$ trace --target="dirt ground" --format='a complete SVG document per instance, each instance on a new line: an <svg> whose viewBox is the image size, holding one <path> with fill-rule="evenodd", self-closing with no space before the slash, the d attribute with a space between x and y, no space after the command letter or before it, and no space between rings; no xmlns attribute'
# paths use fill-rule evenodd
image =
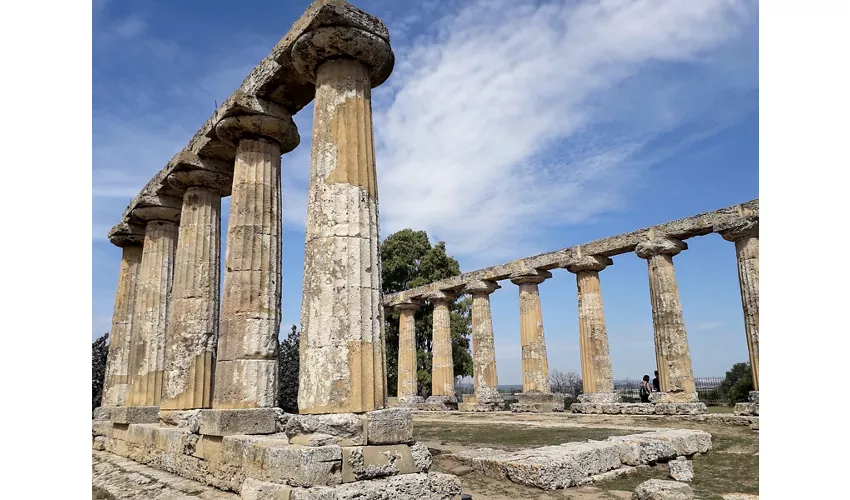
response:
<svg viewBox="0 0 850 500"><path fill-rule="evenodd" d="M473 500L502 500L519 498L528 500L593 499L631 499L631 493L639 483L651 478L669 479L666 465L662 464L619 478L587 486L549 492L480 476L454 459L451 454L460 450L486 447L508 450L530 448L573 441L582 441L664 428L686 428L703 430L712 434L713 451L694 458L694 480L691 484L697 498L703 500L720 500L723 494L732 493L758 494L758 433L747 426L732 426L683 421L671 421L661 418L614 415L581 415L560 413L544 414L487 413L431 412L417 412L414 417L414 437L428 446L434 455L433 471L456 474L461 477L463 492L472 495Z"/></svg>

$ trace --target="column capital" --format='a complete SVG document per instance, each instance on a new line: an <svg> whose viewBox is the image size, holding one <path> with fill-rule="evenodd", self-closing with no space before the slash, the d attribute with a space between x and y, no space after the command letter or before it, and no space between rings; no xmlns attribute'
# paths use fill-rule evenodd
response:
<svg viewBox="0 0 850 500"><path fill-rule="evenodd" d="M136 207L131 211L131 216L136 219L144 222L157 221L162 221L179 222L183 199L169 196L153 195L147 195L140 198Z"/></svg>
<svg viewBox="0 0 850 500"><path fill-rule="evenodd" d="M201 170L228 174L232 174L234 167L234 161L226 161L199 155L189 150L182 150L173 157L169 163L175 170Z"/></svg>
<svg viewBox="0 0 850 500"><path fill-rule="evenodd" d="M465 284L463 290L466 293L473 294L492 294L496 290L502 288L497 282L489 280L473 280Z"/></svg>
<svg viewBox="0 0 850 500"><path fill-rule="evenodd" d="M116 246L121 247L140 245L144 242L145 229L142 225L131 224L127 222L121 222L110 229L107 236L111 243Z"/></svg>
<svg viewBox="0 0 850 500"><path fill-rule="evenodd" d="M167 182L176 189L183 191L193 187L203 187L211 189L221 196L230 196L232 187L232 176L224 173L195 169L197 170L188 170L172 171L167 178Z"/></svg>
<svg viewBox="0 0 850 500"><path fill-rule="evenodd" d="M558 266L564 268L573 274L584 271L600 271L613 264L613 260L608 257L599 255L575 255L558 264L560 265Z"/></svg>
<svg viewBox="0 0 850 500"><path fill-rule="evenodd" d="M422 297L431 302L453 302L457 298L457 294L450 290L439 290L427 293Z"/></svg>
<svg viewBox="0 0 850 500"><path fill-rule="evenodd" d="M243 138L258 138L275 141L280 147L282 154L294 150L300 142L300 136L291 116L281 113L281 117L262 114L245 114L225 117L218 122L215 127L215 133L221 141L232 146L238 146L239 141Z"/></svg>
<svg viewBox="0 0 850 500"><path fill-rule="evenodd" d="M535 269L530 271L520 271L510 275L510 280L514 285L529 284L539 284L553 276L549 271Z"/></svg>
<svg viewBox="0 0 850 500"><path fill-rule="evenodd" d="M667 255L674 256L687 249L688 245L683 241L674 238L662 237L656 237L656 238L638 243L635 249L636 254L641 258L646 259L656 255Z"/></svg>
<svg viewBox="0 0 850 500"><path fill-rule="evenodd" d="M745 219L743 220L716 226L714 227L714 231L719 233L721 237L725 240L733 242L743 238L752 237L758 238L759 234L759 219Z"/></svg>
<svg viewBox="0 0 850 500"><path fill-rule="evenodd" d="M292 47L291 56L293 65L300 74L310 82L316 82L319 65L329 60L342 57L358 60L369 68L371 88L374 88L382 84L390 75L394 66L394 55L390 46L388 32L382 22L374 18L383 27L383 31L376 25L368 27L338 26L320 27L302 34Z"/></svg>
<svg viewBox="0 0 850 500"><path fill-rule="evenodd" d="M391 308L398 311L405 310L409 309L414 310L418 309L421 305L422 301L419 299L414 298L410 299L407 299L403 301L398 303L392 304Z"/></svg>

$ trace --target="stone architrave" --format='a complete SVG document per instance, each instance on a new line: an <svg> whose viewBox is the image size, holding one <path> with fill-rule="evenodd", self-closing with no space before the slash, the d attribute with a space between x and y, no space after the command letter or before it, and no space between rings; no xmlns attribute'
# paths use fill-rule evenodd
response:
<svg viewBox="0 0 850 500"><path fill-rule="evenodd" d="M501 406L505 400L498 390L498 380L496 366L494 336L490 304L490 294L501 287L493 281L478 280L467 284L464 291L472 295L472 311L471 315L473 362L473 382L475 393L475 400L477 405L489 405L495 407Z"/></svg>
<svg viewBox="0 0 850 500"><path fill-rule="evenodd" d="M519 286L520 316L520 335L522 354L523 393L534 392L551 393L550 386L547 355L544 334L542 312L540 304L538 285L553 275L547 271L533 271L511 275L511 282Z"/></svg>
<svg viewBox="0 0 850 500"><path fill-rule="evenodd" d="M432 394L429 400L434 402L439 398L445 402L456 403L454 383L454 369L451 338L451 328L450 317L451 305L456 298L455 294L445 291L439 291L429 294L426 298L433 304L432 339Z"/></svg>
<svg viewBox="0 0 850 500"><path fill-rule="evenodd" d="M578 304L579 332L583 393L578 399L582 402L593 402L604 403L618 402L622 399L614 392L612 368L599 276L599 272L614 263L609 257L581 254L581 247L577 247L575 256L561 265L576 276Z"/></svg>
<svg viewBox="0 0 850 500"><path fill-rule="evenodd" d="M109 239L115 245L122 248L122 258L120 266L111 329L109 337L109 345L103 390L102 406L107 407L124 406L126 402L128 383L128 376L131 335L138 278L142 257L144 237L144 228L123 223L117 225L110 230Z"/></svg>
<svg viewBox="0 0 850 500"><path fill-rule="evenodd" d="M672 258L683 250L687 249L687 244L680 240L663 237L655 237L650 233L650 240L637 243L635 251L639 258L647 259L657 362L659 374L661 394L652 393L653 402L698 402L687 337Z"/></svg>
<svg viewBox="0 0 850 500"><path fill-rule="evenodd" d="M386 28L376 19L369 30L351 26L323 26L304 33L294 44L291 55L294 68L316 86L308 199L301 320L299 412L303 414L321 414L343 412L363 412L384 408L387 403L385 346L381 289L381 265L379 257L378 196L372 125L371 89L386 81L395 61Z"/></svg>
<svg viewBox="0 0 850 500"><path fill-rule="evenodd" d="M158 406L161 400L165 350L165 339L174 263L181 203L178 198L159 197L160 205L136 208L132 212L133 217L146 222L144 242L134 309L129 369L130 385L128 389L127 406Z"/></svg>
<svg viewBox="0 0 850 500"><path fill-rule="evenodd" d="M397 402L406 404L423 402L424 400L417 392L417 351L415 325L415 314L422 303L418 300L413 299L393 306L399 313L398 373L397 394Z"/></svg>
<svg viewBox="0 0 850 500"><path fill-rule="evenodd" d="M182 170L171 173L168 180L172 186L184 192L179 234L179 244L176 251L172 289L166 333L165 365L161 408L179 410L211 407L216 344L218 339L221 221L221 197L230 193L232 181L230 175L204 170Z"/></svg>
<svg viewBox="0 0 850 500"><path fill-rule="evenodd" d="M280 108L274 116L265 114L249 114L226 117L217 123L215 131L221 141L236 148L226 247L218 342L214 373L213 409L227 409L270 408L276 406L278 373L278 342L281 300L281 186L280 181L281 155L294 149L300 140L296 126L289 115Z"/></svg>
<svg viewBox="0 0 850 500"><path fill-rule="evenodd" d="M736 251L738 271L748 350L753 378L754 390L759 391L759 223L757 219L740 226L725 230L720 233L725 240L734 242Z"/></svg>

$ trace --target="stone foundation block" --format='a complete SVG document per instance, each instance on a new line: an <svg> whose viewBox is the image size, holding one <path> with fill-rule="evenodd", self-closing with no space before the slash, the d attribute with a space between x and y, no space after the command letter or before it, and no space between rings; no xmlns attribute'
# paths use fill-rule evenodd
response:
<svg viewBox="0 0 850 500"><path fill-rule="evenodd" d="M275 408L253 408L249 409L206 409L201 411L200 418L199 432L204 435L219 436L242 434L272 434L277 432L277 413Z"/></svg>
<svg viewBox="0 0 850 500"><path fill-rule="evenodd" d="M442 395L438 396L432 395L425 402L422 406L422 410L437 411L449 411L458 409L458 402L456 397L452 396L446 396Z"/></svg>
<svg viewBox="0 0 850 500"><path fill-rule="evenodd" d="M331 485L342 483L342 452L340 447L335 445L314 447L295 445L281 445L274 443L253 442L245 445L242 460L242 464L246 476L258 480L298 486Z"/></svg>
<svg viewBox="0 0 850 500"><path fill-rule="evenodd" d="M112 422L118 424L154 423L158 422L159 418L159 407L155 406L126 406L122 407L114 407L112 410Z"/></svg>
<svg viewBox="0 0 850 500"><path fill-rule="evenodd" d="M704 403L696 402L698 403L574 403L570 406L570 410L575 413L592 414L618 414L641 415L699 415L706 414L708 411Z"/></svg>
<svg viewBox="0 0 850 500"><path fill-rule="evenodd" d="M735 406L734 411L736 415L759 415L759 403L745 402L743 403L737 403Z"/></svg>
<svg viewBox="0 0 850 500"><path fill-rule="evenodd" d="M470 403L465 402L457 404L460 411L473 412L484 412L501 411L503 407L499 404L493 403Z"/></svg>
<svg viewBox="0 0 850 500"><path fill-rule="evenodd" d="M649 398L651 403L695 403L699 401L697 393L681 392L651 392Z"/></svg>
<svg viewBox="0 0 850 500"><path fill-rule="evenodd" d="M679 482L651 479L638 485L634 491L632 496L632 500L694 500L694 495L692 489L688 485Z"/></svg>
<svg viewBox="0 0 850 500"><path fill-rule="evenodd" d="M290 500L292 493L292 487L282 484L259 481L248 477L242 485L240 496L243 500Z"/></svg>
<svg viewBox="0 0 850 500"><path fill-rule="evenodd" d="M92 436L110 436L113 425L112 421L106 420L92 420Z"/></svg>
<svg viewBox="0 0 850 500"><path fill-rule="evenodd" d="M293 415L286 425L285 432L291 443L307 446L323 446L332 444L344 446L367 445L367 420L366 416L349 413L336 413L334 414L315 414Z"/></svg>
<svg viewBox="0 0 850 500"><path fill-rule="evenodd" d="M419 472L409 446L403 445L342 447L342 482L351 482L401 474L409 474Z"/></svg>
<svg viewBox="0 0 850 500"><path fill-rule="evenodd" d="M510 405L511 411L516 412L525 412L544 413L560 411L564 411L564 398L562 394L536 392L531 392L521 393L517 395L518 402Z"/></svg>
<svg viewBox="0 0 850 500"><path fill-rule="evenodd" d="M622 399L620 395L616 393L603 393L591 393L583 394L579 395L577 399L581 403L620 403Z"/></svg>
<svg viewBox="0 0 850 500"><path fill-rule="evenodd" d="M694 476L693 467L693 463L685 457L677 457L676 459L669 462L669 474L671 478L677 481L689 482L693 480Z"/></svg>
<svg viewBox="0 0 850 500"><path fill-rule="evenodd" d="M191 410L159 410L159 421L167 425L178 426L176 427L186 428L191 432L197 434L200 430L200 417L201 409L195 409Z"/></svg>
<svg viewBox="0 0 850 500"><path fill-rule="evenodd" d="M410 447L413 459L420 473L421 472L428 472L432 464L432 456L427 446L417 442Z"/></svg>
<svg viewBox="0 0 850 500"><path fill-rule="evenodd" d="M436 473L424 474L406 474L378 479L353 482L331 487L293 488L291 500L421 500L425 499L444 500L451 500L460 495L461 489L461 483L459 478L453 475Z"/></svg>
<svg viewBox="0 0 850 500"><path fill-rule="evenodd" d="M365 414L366 420L366 429L367 443L371 445L413 443L413 428L412 411L407 408L388 408L369 412Z"/></svg>
<svg viewBox="0 0 850 500"><path fill-rule="evenodd" d="M627 465L635 465L646 464L681 456L690 456L696 453L705 453L711 449L711 435L704 431L684 429L672 429L668 430L623 436L611 436L606 440L617 445L620 453L620 460Z"/></svg>
<svg viewBox="0 0 850 500"><path fill-rule="evenodd" d="M750 391L748 395L748 400L749 402L758 404L759 402L759 391Z"/></svg>
<svg viewBox="0 0 850 500"><path fill-rule="evenodd" d="M425 398L418 395L412 396L406 396L395 398L388 398L390 399L394 399L396 405L420 405L425 403Z"/></svg>
<svg viewBox="0 0 850 500"><path fill-rule="evenodd" d="M92 420L112 420L112 414L114 407L98 407L93 410L92 415Z"/></svg>

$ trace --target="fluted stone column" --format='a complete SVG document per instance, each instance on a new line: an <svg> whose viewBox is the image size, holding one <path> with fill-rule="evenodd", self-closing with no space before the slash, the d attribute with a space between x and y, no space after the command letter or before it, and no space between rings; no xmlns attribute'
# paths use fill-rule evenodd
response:
<svg viewBox="0 0 850 500"><path fill-rule="evenodd" d="M614 263L606 256L582 255L580 246L575 256L563 265L569 272L576 274L578 303L579 332L583 393L578 397L581 403L611 403L620 402L622 398L614 392L612 368L599 277L599 272Z"/></svg>
<svg viewBox="0 0 850 500"><path fill-rule="evenodd" d="M129 374L131 378L128 393L127 406L159 406L162 392L162 381L164 365L166 328L171 296L171 290L175 252L178 236L178 221L180 217L180 199L173 199L165 206L135 208L132 213L134 218L146 221L145 238L139 275L132 332Z"/></svg>
<svg viewBox="0 0 850 500"><path fill-rule="evenodd" d="M657 237L640 243L636 247L636 254L648 262L650 293L655 340L657 363L659 374L661 394L652 393L652 400L659 402L694 402L698 401L692 369L686 332L672 258L686 248L687 244L682 241L670 238Z"/></svg>
<svg viewBox="0 0 850 500"><path fill-rule="evenodd" d="M299 142L298 132L290 117L282 112L279 116L261 115L242 115L225 118L216 125L216 133L219 139L236 147L229 221L228 226L218 342L214 375L213 409L267 408L276 406L278 369L278 341L281 300L281 191L280 178L281 154L293 150Z"/></svg>
<svg viewBox="0 0 850 500"><path fill-rule="evenodd" d="M417 381L417 350L415 324L415 313L422 303L417 300L409 300L403 303L393 306L399 313L398 373L397 394L398 403L411 404L416 404L424 402L423 398L419 396L417 390L418 386Z"/></svg>
<svg viewBox="0 0 850 500"><path fill-rule="evenodd" d="M511 275L511 282L519 286L520 316L520 335L522 354L523 392L535 392L551 393L550 386L548 364L543 325L542 311L540 304L538 285L553 275L547 271L538 271L525 274Z"/></svg>
<svg viewBox="0 0 850 500"><path fill-rule="evenodd" d="M496 366L494 336L490 305L490 295L501 286L492 281L475 281L466 285L465 292L472 295L472 314L471 312L473 363L473 381L475 392L475 402L479 410L488 407L494 409L503 405L504 399L498 390L498 379Z"/></svg>
<svg viewBox="0 0 850 500"><path fill-rule="evenodd" d="M124 406L127 398L130 346L135 300L142 255L142 246L144 239L144 229L139 226L134 226L124 223L116 225L110 232L109 239L115 245L122 248L122 258L120 266L112 320L112 326L109 337L109 346L101 406L107 407Z"/></svg>
<svg viewBox="0 0 850 500"><path fill-rule="evenodd" d="M382 36L350 26L326 26L304 33L292 48L292 61L295 68L316 86L308 199L301 321L299 411L302 415L347 412L364 412L386 407L386 367L381 296L381 266L379 258L378 197L372 126L371 90L388 78L394 61L387 33Z"/></svg>
<svg viewBox="0 0 850 500"><path fill-rule="evenodd" d="M450 320L451 306L456 298L455 294L443 290L429 294L426 298L433 304L432 337L432 394L426 402L441 405L455 405L457 401L454 385L454 368L451 339L451 325Z"/></svg>
<svg viewBox="0 0 850 500"><path fill-rule="evenodd" d="M228 175L202 170L174 171L167 179L172 186L184 191L182 213L179 231L179 244L176 251L171 303L167 323L165 365L163 380L163 399L160 405L161 409L180 409L211 408L212 388L216 347L218 338L221 222L221 196L230 193L232 179Z"/></svg>
<svg viewBox="0 0 850 500"><path fill-rule="evenodd" d="M739 279L747 342L755 392L759 392L759 223L757 219L738 227L721 232L721 236L728 241L735 243ZM758 396L754 395L755 400L758 401Z"/></svg>

